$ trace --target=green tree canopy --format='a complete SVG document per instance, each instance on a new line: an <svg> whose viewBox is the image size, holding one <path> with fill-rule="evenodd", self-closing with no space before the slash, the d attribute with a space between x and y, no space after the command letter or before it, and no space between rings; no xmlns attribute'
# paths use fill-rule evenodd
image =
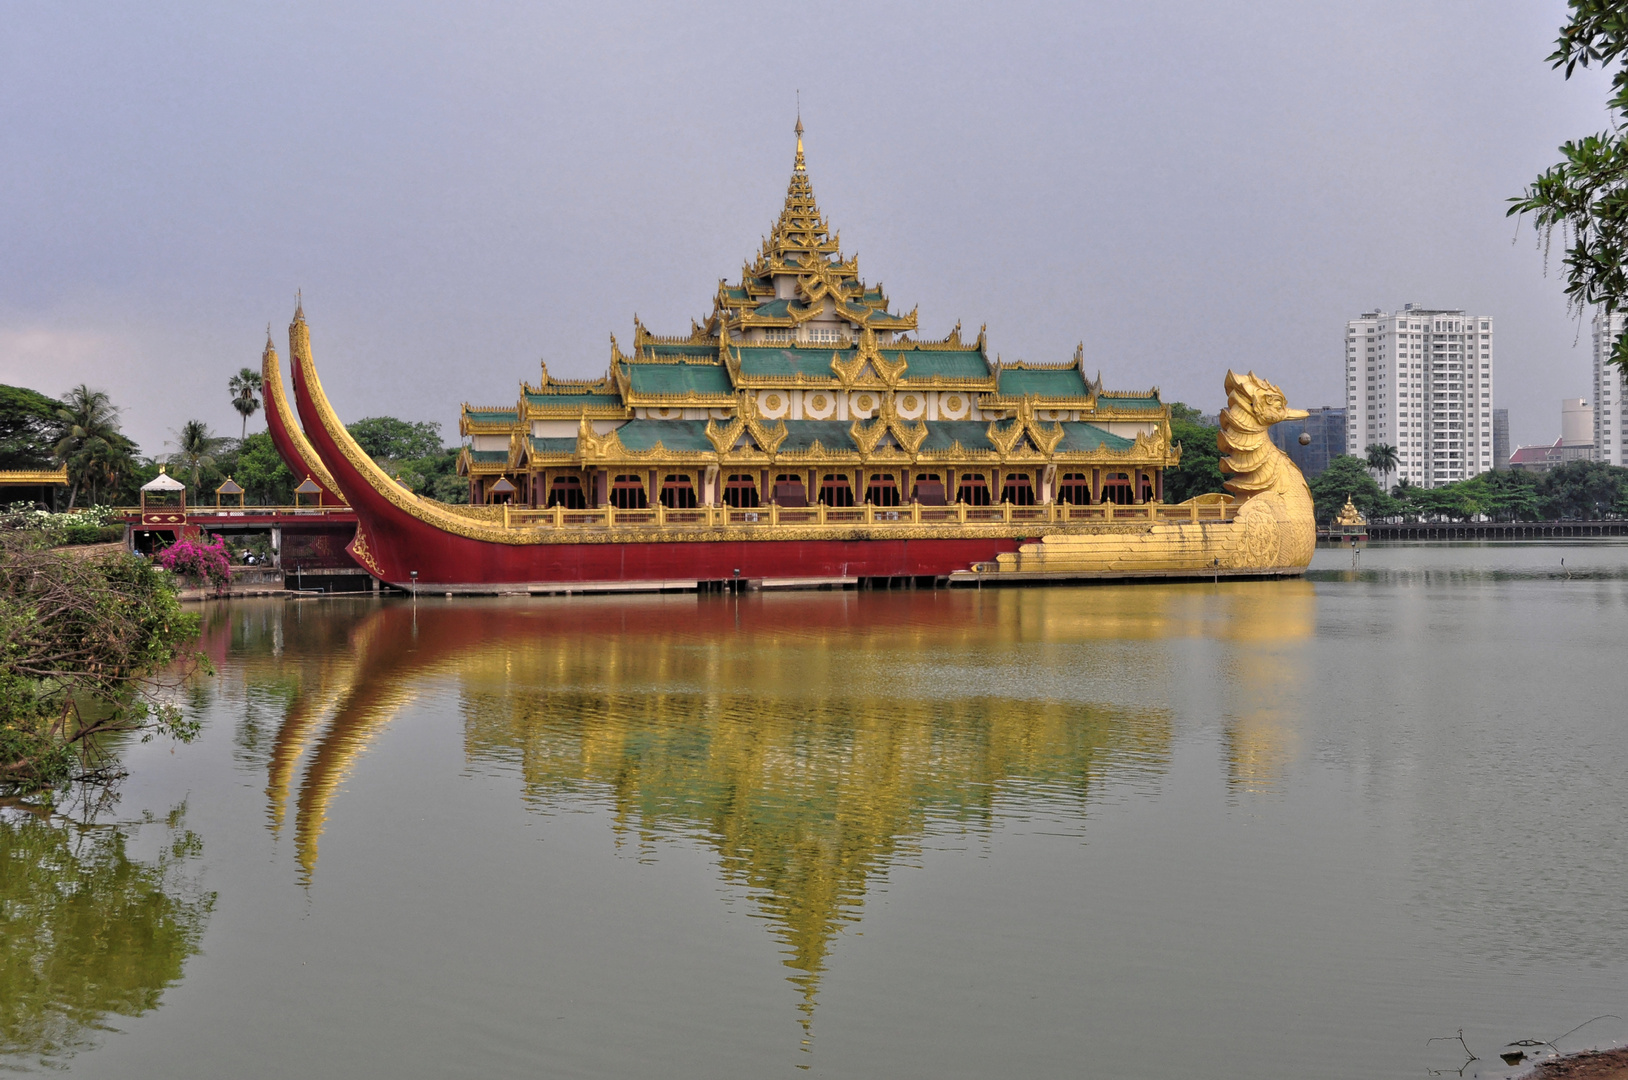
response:
<svg viewBox="0 0 1628 1080"><path fill-rule="evenodd" d="M63 404L31 389L0 384L0 469L30 469L47 468L53 464L52 437L59 422L58 411Z"/></svg>
<svg viewBox="0 0 1628 1080"><path fill-rule="evenodd" d="M1369 469L1382 477L1387 477L1395 471L1400 461L1400 454L1397 446L1372 442L1365 450L1365 459Z"/></svg>
<svg viewBox="0 0 1628 1080"><path fill-rule="evenodd" d="M177 450L170 458L171 467L188 480L191 488L190 500L202 501L204 494L204 480L208 471L214 468L227 440L213 435L207 424L200 420L188 420L176 434Z"/></svg>
<svg viewBox="0 0 1628 1080"><path fill-rule="evenodd" d="M348 431L365 452L374 458L386 458L402 461L437 456L444 452L438 422L411 422L388 416L364 418L347 426Z"/></svg>
<svg viewBox="0 0 1628 1080"><path fill-rule="evenodd" d="M240 440L247 438L246 427L247 421L261 406L259 395L263 388L263 381L261 373L249 367L242 367L240 372L229 379L229 389L232 395L232 405L242 416L242 430L240 434Z"/></svg>
<svg viewBox="0 0 1628 1080"><path fill-rule="evenodd" d="M1330 459L1327 469L1309 483L1315 506L1316 519L1320 523L1327 523L1335 517L1349 497L1362 513L1371 520L1395 514L1395 503L1384 492L1369 471L1366 460L1349 455L1340 455Z"/></svg>
<svg viewBox="0 0 1628 1080"><path fill-rule="evenodd" d="M57 414L53 457L67 467L70 482L69 509L73 508L81 489L87 490L93 503L101 495L117 492L134 472L136 445L119 431L118 410L105 392L80 384L65 394Z"/></svg>
<svg viewBox="0 0 1628 1080"><path fill-rule="evenodd" d="M1611 312L1628 309L1628 121L1628 71L1619 64L1628 48L1628 9L1621 0L1569 0L1570 20L1562 27L1555 51L1547 59L1569 79L1579 67L1619 65L1612 77L1608 100L1611 130L1564 143L1560 148L1562 160L1541 174L1521 195L1510 199L1509 215L1531 215L1545 249L1558 228L1566 245L1564 276L1569 303L1579 315L1592 304ZM1628 373L1628 336L1626 332L1615 344L1612 362Z"/></svg>
<svg viewBox="0 0 1628 1080"><path fill-rule="evenodd" d="M387 473L400 479L410 490L449 503L466 503L468 499L468 480L455 473L459 449L442 446L439 424L432 422L412 422L386 416L364 419L348 426L348 430L358 443Z"/></svg>
<svg viewBox="0 0 1628 1080"><path fill-rule="evenodd" d="M1182 460L1178 467L1166 470L1163 483L1164 497L1168 502L1179 503L1201 494L1223 491L1224 477L1220 469L1220 453L1218 447L1219 427L1202 424L1202 415L1198 410L1179 402L1171 403L1171 439L1182 446Z"/></svg>
<svg viewBox="0 0 1628 1080"><path fill-rule="evenodd" d="M1596 519L1628 515L1628 469L1596 462L1573 461L1542 474L1519 470L1493 471L1430 489L1400 484L1396 491L1396 511L1409 518L1465 520L1483 516L1496 520Z"/></svg>
<svg viewBox="0 0 1628 1080"><path fill-rule="evenodd" d="M232 475L245 489L248 502L264 505L291 505L294 499L293 490L299 481L287 467L274 445L270 433L262 431L243 440L229 465Z"/></svg>
<svg viewBox="0 0 1628 1080"><path fill-rule="evenodd" d="M1564 463L1543 474L1537 484L1537 493L1545 517L1552 519L1566 518L1592 520L1628 513L1628 469L1597 462L1580 460Z"/></svg>

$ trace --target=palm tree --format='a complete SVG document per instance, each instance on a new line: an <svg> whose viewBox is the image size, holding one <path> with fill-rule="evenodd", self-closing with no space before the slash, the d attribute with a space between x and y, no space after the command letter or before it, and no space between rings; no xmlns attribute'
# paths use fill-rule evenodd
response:
<svg viewBox="0 0 1628 1080"><path fill-rule="evenodd" d="M178 449L170 458L170 464L190 471L193 489L196 494L201 484L202 471L215 464L215 454L223 440L213 435L202 420L190 420L183 425L179 432L175 432Z"/></svg>
<svg viewBox="0 0 1628 1080"><path fill-rule="evenodd" d="M134 475L136 467L134 454L135 446L127 437L116 433L111 439L98 440L88 445L77 458L82 474L87 482L92 506L100 504L104 498L115 496L122 485Z"/></svg>
<svg viewBox="0 0 1628 1080"><path fill-rule="evenodd" d="M1378 473L1387 478L1399 465L1400 457L1397 446L1375 443L1367 447L1365 453L1368 470Z"/></svg>
<svg viewBox="0 0 1628 1080"><path fill-rule="evenodd" d="M58 411L53 453L56 460L67 467L71 483L68 509L73 510L80 488L88 482L93 492L108 478L110 468L115 474L122 474L134 464L128 461L134 450L134 444L118 430L118 410L105 392L80 384L65 395ZM125 459L125 465L118 465L120 458Z"/></svg>
<svg viewBox="0 0 1628 1080"><path fill-rule="evenodd" d="M229 389L232 393L232 404L242 417L243 426L240 441L246 438L246 422L260 407L261 403L258 396L263 388L262 375L248 367L243 367L238 374L231 377L229 381Z"/></svg>

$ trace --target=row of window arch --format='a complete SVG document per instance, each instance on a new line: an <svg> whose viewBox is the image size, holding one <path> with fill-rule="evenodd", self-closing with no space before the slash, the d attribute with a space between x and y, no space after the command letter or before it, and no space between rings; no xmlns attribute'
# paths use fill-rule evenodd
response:
<svg viewBox="0 0 1628 1080"><path fill-rule="evenodd" d="M857 500L850 476L844 473L824 473L814 501L809 501L806 477L799 473L776 474L771 499L782 506L804 507L818 503L833 507L850 507L866 503L887 508L904 503L896 478L887 472L870 474L861 500ZM926 505L945 505L952 502L984 507L998 502L1034 506L1038 501L1031 476L1021 473L1008 474L995 500L985 474L968 472L956 476L953 500L948 499L941 474L925 473L914 476L911 487L911 500ZM646 509L650 506L646 480L639 474L618 474L612 479L607 502L616 509ZM748 473L728 474L719 495L723 504L736 508L754 508L763 504L757 475ZM687 474L668 474L662 479L657 497L661 505L671 509L696 508L699 504L694 483ZM545 506L585 510L589 504L580 477L556 475L550 483ZM1091 479L1085 472L1063 473L1057 485L1056 502L1077 505L1091 504ZM1128 504L1137 500L1130 472L1103 473L1100 503ZM1151 478L1142 477L1142 501L1150 501L1156 496Z"/></svg>

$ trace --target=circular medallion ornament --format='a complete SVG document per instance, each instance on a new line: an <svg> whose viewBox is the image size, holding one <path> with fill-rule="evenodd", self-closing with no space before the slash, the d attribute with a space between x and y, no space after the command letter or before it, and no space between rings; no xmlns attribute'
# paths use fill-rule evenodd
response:
<svg viewBox="0 0 1628 1080"><path fill-rule="evenodd" d="M777 394L768 394L764 400L764 406L766 410L773 411L780 409L782 405L782 398Z"/></svg>
<svg viewBox="0 0 1628 1080"><path fill-rule="evenodd" d="M944 406L947 411L952 412L959 412L962 408L962 399L956 395L951 395L944 399Z"/></svg>
<svg viewBox="0 0 1628 1080"><path fill-rule="evenodd" d="M815 394L810 398L809 405L812 412L821 412L827 409L828 403L827 398L822 394Z"/></svg>
<svg viewBox="0 0 1628 1080"><path fill-rule="evenodd" d="M868 411L874 407L874 399L869 395L860 395L857 399L856 404L858 409Z"/></svg>
<svg viewBox="0 0 1628 1080"><path fill-rule="evenodd" d="M918 398L913 395L908 395L903 398L901 405L903 409L909 412L913 412L917 410L920 403Z"/></svg>

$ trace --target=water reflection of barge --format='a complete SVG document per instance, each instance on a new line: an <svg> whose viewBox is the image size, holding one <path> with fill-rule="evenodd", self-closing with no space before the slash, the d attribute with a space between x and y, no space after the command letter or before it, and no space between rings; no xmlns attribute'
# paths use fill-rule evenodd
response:
<svg viewBox="0 0 1628 1080"><path fill-rule="evenodd" d="M389 477L353 441L321 390L302 310L289 328L299 429L283 402L277 357L267 344L268 424L290 468L346 499L360 521L349 551L371 574L396 586L481 591L829 586L861 583L1295 575L1303 571L1315 542L1309 494L1298 471L1264 436L1271 423L1295 417L1276 388L1251 376L1229 376L1221 439L1234 494L1163 504L1163 475L1181 456L1157 391L1115 394L1084 374L1082 348L1068 364L1035 365L988 358L985 337L920 340L915 313L895 314L881 288L866 285L819 213L805 169L800 124L796 158L784 209L761 251L735 285L720 284L710 316L683 338L663 338L636 327L631 355L615 345L604 379L527 384L514 409L463 409L461 471L470 481L471 506L452 506L417 496Z"/></svg>

